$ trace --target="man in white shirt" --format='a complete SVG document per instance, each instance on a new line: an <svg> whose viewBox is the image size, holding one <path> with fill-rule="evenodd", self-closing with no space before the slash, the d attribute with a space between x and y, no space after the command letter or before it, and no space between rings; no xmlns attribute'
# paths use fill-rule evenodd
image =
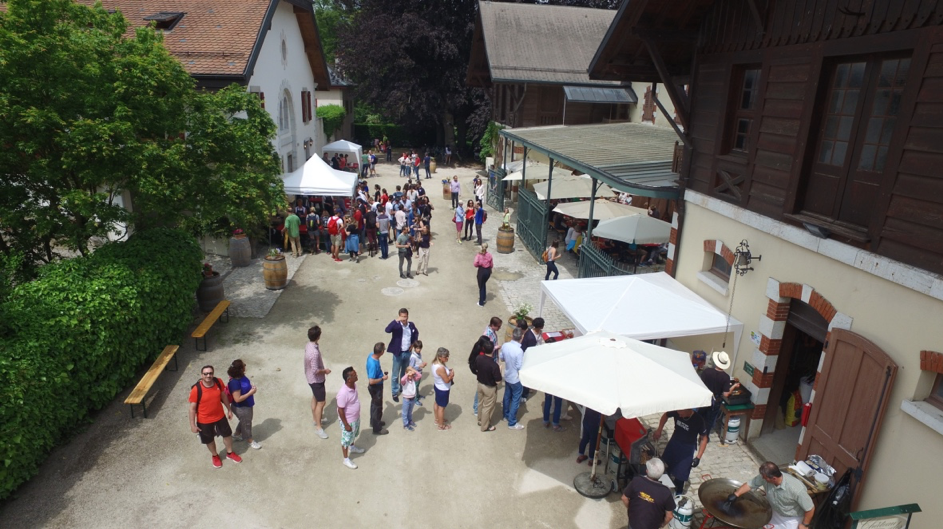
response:
<svg viewBox="0 0 943 529"><path fill-rule="evenodd" d="M525 330L518 327L513 330L512 341L503 344L500 351L500 359L505 362L505 371L504 375L505 389L503 400L504 417L508 422L508 428L512 430L524 430L524 425L517 422L517 415L523 387L519 377L519 371L521 367L524 354L520 343Z"/></svg>

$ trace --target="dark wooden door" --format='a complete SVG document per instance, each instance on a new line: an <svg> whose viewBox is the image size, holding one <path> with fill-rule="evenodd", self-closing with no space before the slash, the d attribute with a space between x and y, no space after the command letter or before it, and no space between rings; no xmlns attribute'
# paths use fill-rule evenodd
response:
<svg viewBox="0 0 943 529"><path fill-rule="evenodd" d="M835 468L839 476L848 468L861 470L853 500L853 507L867 478L867 470L878 436L897 370L897 364L884 352L870 341L850 331L835 329L831 333L825 352L824 364L817 385L810 419L802 442L797 451L797 459L803 460L810 454L820 455Z"/></svg>

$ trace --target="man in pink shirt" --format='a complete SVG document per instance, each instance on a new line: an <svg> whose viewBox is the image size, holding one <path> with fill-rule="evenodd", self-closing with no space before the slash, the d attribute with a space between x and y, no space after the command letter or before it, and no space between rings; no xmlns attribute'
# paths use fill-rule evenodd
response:
<svg viewBox="0 0 943 529"><path fill-rule="evenodd" d="M341 441L344 465L354 470L359 467L349 459L349 452L358 453L363 453L364 449L354 446L354 441L359 434L360 426L360 403L355 384L359 378L353 367L348 367L343 371L344 385L339 389L336 400L338 416L343 425L341 432Z"/></svg>
<svg viewBox="0 0 943 529"><path fill-rule="evenodd" d="M306 345L304 362L306 379L313 392L311 406L316 433L321 439L327 439L328 435L324 431L322 425L322 414L326 403L325 376L332 372L325 367L319 347L319 340L322 332L320 327L315 325L307 331L309 341Z"/></svg>

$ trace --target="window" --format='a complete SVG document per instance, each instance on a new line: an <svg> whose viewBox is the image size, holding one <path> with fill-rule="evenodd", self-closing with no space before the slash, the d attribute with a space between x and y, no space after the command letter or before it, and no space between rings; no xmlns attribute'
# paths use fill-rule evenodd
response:
<svg viewBox="0 0 943 529"><path fill-rule="evenodd" d="M288 154L286 158L286 168L289 173L294 171L294 161L293 156L292 154Z"/></svg>
<svg viewBox="0 0 943 529"><path fill-rule="evenodd" d="M828 70L828 87L825 100L820 103L822 119L818 137L813 143L815 151L803 194L800 213L813 218L837 223L848 230L845 235L863 242L868 240L867 231L884 176L889 150L911 60L906 57L879 57L838 63Z"/></svg>
<svg viewBox="0 0 943 529"><path fill-rule="evenodd" d="M760 69L751 67L740 69L733 85L735 89L732 108L734 109L730 126L729 146L731 152L744 154L749 153L752 147L750 143L750 137L756 115Z"/></svg>
<svg viewBox="0 0 943 529"><path fill-rule="evenodd" d="M144 21L152 22L156 30L161 31L171 31L180 21L185 14L181 12L161 12L144 17Z"/></svg>
<svg viewBox="0 0 943 529"><path fill-rule="evenodd" d="M312 120L311 103L310 91L302 90L301 93L302 117L303 123L307 123Z"/></svg>
<svg viewBox="0 0 943 529"><path fill-rule="evenodd" d="M279 110L279 120L278 127L280 132L285 133L289 132L290 124L290 109L289 100L287 95L283 95Z"/></svg>
<svg viewBox="0 0 943 529"><path fill-rule="evenodd" d="M731 274L732 268L731 266L722 255L714 253L712 259L710 272L725 281L729 281Z"/></svg>
<svg viewBox="0 0 943 529"><path fill-rule="evenodd" d="M943 410L943 375L937 373L930 395L927 397L926 402L942 410Z"/></svg>

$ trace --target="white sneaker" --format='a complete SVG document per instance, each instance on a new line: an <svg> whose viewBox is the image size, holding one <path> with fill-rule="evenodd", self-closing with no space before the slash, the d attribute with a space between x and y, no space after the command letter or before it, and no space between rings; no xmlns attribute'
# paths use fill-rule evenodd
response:
<svg viewBox="0 0 943 529"><path fill-rule="evenodd" d="M328 436L324 430L323 429L319 429L316 431L316 435L322 439L326 439L329 437Z"/></svg>
<svg viewBox="0 0 943 529"><path fill-rule="evenodd" d="M362 448L358 447L354 445L349 446L349 451L353 453L363 453L366 451Z"/></svg>
<svg viewBox="0 0 943 529"><path fill-rule="evenodd" d="M507 427L511 430L522 430L525 428L523 424L518 423L519 424L517 424Z"/></svg>
<svg viewBox="0 0 943 529"><path fill-rule="evenodd" d="M250 447L257 450L262 448L260 444L257 442L254 441L250 443Z"/></svg>
<svg viewBox="0 0 943 529"><path fill-rule="evenodd" d="M343 462L344 465L351 469L356 469L359 467L348 458L345 458Z"/></svg>

